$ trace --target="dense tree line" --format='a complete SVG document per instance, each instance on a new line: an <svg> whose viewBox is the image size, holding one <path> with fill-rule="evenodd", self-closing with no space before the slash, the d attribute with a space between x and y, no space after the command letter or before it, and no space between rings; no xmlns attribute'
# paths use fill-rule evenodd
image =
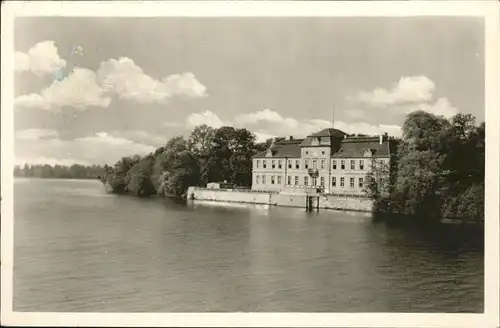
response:
<svg viewBox="0 0 500 328"><path fill-rule="evenodd" d="M26 164L23 166L16 166L14 169L14 176L17 177L44 178L54 178L77 179L96 179L99 177L104 175L104 168L97 165L87 166L76 164L69 166L56 165L52 166L47 164L43 165L30 165Z"/></svg>
<svg viewBox="0 0 500 328"><path fill-rule="evenodd" d="M194 128L189 137L185 138L181 136L174 137L154 152L143 157L137 156L123 158L112 167L105 165L106 175L104 182L108 184L114 192L130 192L140 196L147 196L157 194L178 197L184 196L189 186L205 186L208 182L219 181L226 181L235 185L247 187L251 187L252 156L261 151L265 150L271 145L272 139L262 143L256 143L254 135L246 129L238 129L226 126L217 129L202 125Z"/></svg>
<svg viewBox="0 0 500 328"><path fill-rule="evenodd" d="M379 213L432 218L450 217L478 221L484 221L484 193L485 123L477 125L472 115L458 114L449 119L420 111L409 113L402 127L403 138L390 138L392 153L389 164L374 164L374 169L368 175L366 191L374 201L374 212ZM112 167L105 166L106 175L103 181L115 192L130 192L139 196L160 195L184 197L189 186L205 186L207 182L224 181L246 187L251 187L252 156L261 151L268 149L273 140L256 144L254 135L247 130L224 126L217 129L202 125L195 128L187 139L181 136L170 139L166 144L147 156L124 157Z"/></svg>
<svg viewBox="0 0 500 328"><path fill-rule="evenodd" d="M377 166L369 175L367 191L374 200L374 209L376 213L404 215L427 219L455 218L473 221L484 221L485 137L485 122L477 125L474 117L469 114L458 114L449 119L420 111L409 113L402 127L403 136L401 140L395 140L393 146L394 152L389 164Z"/></svg>

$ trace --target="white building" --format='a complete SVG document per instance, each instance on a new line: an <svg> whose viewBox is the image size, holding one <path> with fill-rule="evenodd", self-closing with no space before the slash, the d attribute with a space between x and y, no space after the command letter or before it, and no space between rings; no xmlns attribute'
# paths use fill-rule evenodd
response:
<svg viewBox="0 0 500 328"><path fill-rule="evenodd" d="M281 191L287 189L321 187L325 193L350 194L363 195L367 174L371 168L372 160L375 159L379 162L389 164L390 154L391 152L387 135L372 137L347 137L346 133L336 129L329 128L310 135L303 139L295 139L291 138L273 144L269 149L254 156L252 174L252 190L268 190Z"/></svg>

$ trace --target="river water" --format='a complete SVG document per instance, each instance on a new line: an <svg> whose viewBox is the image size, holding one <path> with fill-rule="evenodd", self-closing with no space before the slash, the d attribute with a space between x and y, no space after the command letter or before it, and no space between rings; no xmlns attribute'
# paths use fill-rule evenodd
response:
<svg viewBox="0 0 500 328"><path fill-rule="evenodd" d="M304 209L205 203L181 203L166 199L144 199L106 194L99 181L15 179L15 220L14 311L89 312L407 312L483 312L484 253L480 231L473 226L447 225L432 227L402 223L373 222L368 214L321 210L307 214Z"/></svg>

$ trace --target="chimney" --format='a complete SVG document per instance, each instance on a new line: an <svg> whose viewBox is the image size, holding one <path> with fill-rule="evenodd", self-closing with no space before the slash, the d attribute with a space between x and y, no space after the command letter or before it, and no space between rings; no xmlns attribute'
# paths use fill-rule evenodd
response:
<svg viewBox="0 0 500 328"><path fill-rule="evenodd" d="M382 145L383 141L383 135L380 135L379 138L379 144Z"/></svg>

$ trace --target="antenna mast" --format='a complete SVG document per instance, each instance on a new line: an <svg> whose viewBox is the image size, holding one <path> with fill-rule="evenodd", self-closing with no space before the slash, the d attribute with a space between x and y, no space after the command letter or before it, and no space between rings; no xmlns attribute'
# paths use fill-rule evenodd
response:
<svg viewBox="0 0 500 328"><path fill-rule="evenodd" d="M334 128L335 124L335 103L332 108L332 128Z"/></svg>

